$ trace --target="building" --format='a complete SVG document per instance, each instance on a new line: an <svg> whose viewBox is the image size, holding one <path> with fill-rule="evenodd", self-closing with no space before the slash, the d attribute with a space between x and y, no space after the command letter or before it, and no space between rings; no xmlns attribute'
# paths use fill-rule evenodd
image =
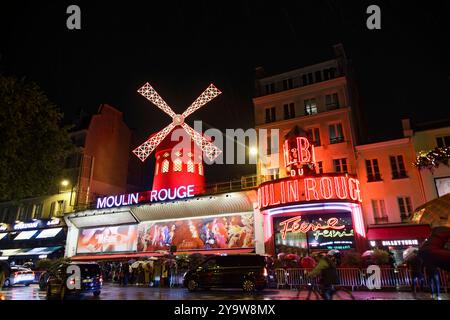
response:
<svg viewBox="0 0 450 320"><path fill-rule="evenodd" d="M445 119L437 121L425 123L419 123L412 125L409 119L402 120L404 135L412 137L415 152L417 156L422 153L427 153L436 148L450 148L450 119ZM432 168L431 170L424 169L420 170L421 179L425 195L425 202L427 202L444 195L450 193L450 167L442 164L440 166Z"/></svg>
<svg viewBox="0 0 450 320"><path fill-rule="evenodd" d="M365 229L361 210L360 183L356 177L357 165L354 146L364 140L364 135L358 101L358 96L350 62L346 57L341 44L334 47L335 59L280 74L261 77L256 81L257 96L253 99L256 129L260 140L260 152L257 167L257 172L259 183L259 208L255 214L264 216L265 252L271 254L296 251L303 254L307 251L337 249L362 249L365 245Z"/></svg>
<svg viewBox="0 0 450 320"><path fill-rule="evenodd" d="M425 202L425 195L422 186L420 172L413 166L416 156L414 149L412 136L403 138L356 146L357 160L357 174L361 184L362 203L365 221L367 226L367 239L371 248L383 248L393 253L397 263L402 263L404 250L411 246L418 246L430 235L430 225L410 224L411 216L415 209Z"/></svg>
<svg viewBox="0 0 450 320"><path fill-rule="evenodd" d="M55 252L64 253L67 228L64 222L63 215L89 206L99 195L123 193L127 191L128 161L131 148L131 132L123 121L122 113L111 106L104 104L99 107L98 114L82 119L70 135L77 149L75 153L69 156L66 162L62 180L55 187L55 193L50 195L0 203L0 221L2 230L0 234L0 248L3 258L8 257L15 260L19 258L35 258L49 256ZM59 227L61 231L55 234L46 232L42 237L38 231Z"/></svg>

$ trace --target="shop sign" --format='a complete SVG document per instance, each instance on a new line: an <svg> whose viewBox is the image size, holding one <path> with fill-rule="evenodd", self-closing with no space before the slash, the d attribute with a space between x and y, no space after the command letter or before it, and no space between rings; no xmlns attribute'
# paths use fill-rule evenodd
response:
<svg viewBox="0 0 450 320"><path fill-rule="evenodd" d="M359 180L344 174L328 174L327 176L311 177L304 178L300 177L282 179L277 181L264 184L258 188L258 203L259 209L263 209L274 206L292 203L325 200L346 200L358 202L362 202L361 195L360 184Z"/></svg>
<svg viewBox="0 0 450 320"><path fill-rule="evenodd" d="M48 221L47 221L46 225L49 226L59 225L60 223L60 219L58 218L54 218L52 219Z"/></svg>
<svg viewBox="0 0 450 320"><path fill-rule="evenodd" d="M295 233L306 233L310 231L325 230L332 230L336 232L336 236L339 232L337 231L340 230L345 229L345 225L339 225L338 219L334 217L329 218L324 224L320 223L303 222L300 224L302 217L298 216L285 220L280 223L280 226L282 226L281 234L284 241L286 238L286 233L290 232ZM330 234L327 232L325 236L332 236L330 232Z"/></svg>
<svg viewBox="0 0 450 320"><path fill-rule="evenodd" d="M35 221L35 222L26 223L22 222L20 222L14 225L13 229L15 230L19 230L28 229L37 228L39 224L39 221Z"/></svg>
<svg viewBox="0 0 450 320"><path fill-rule="evenodd" d="M419 244L418 240L414 239L409 239L411 240L390 240L382 241L382 246L418 246Z"/></svg>
<svg viewBox="0 0 450 320"><path fill-rule="evenodd" d="M188 185L186 186L181 186L174 188L147 191L128 194L110 196L106 197L98 198L96 208L98 209L116 207L130 205L134 205L139 203L150 202L163 202L161 201L180 199L192 197L194 196L194 185Z"/></svg>
<svg viewBox="0 0 450 320"><path fill-rule="evenodd" d="M2 224L4 223L0 224L0 231L6 231L8 229L8 225L6 224Z"/></svg>

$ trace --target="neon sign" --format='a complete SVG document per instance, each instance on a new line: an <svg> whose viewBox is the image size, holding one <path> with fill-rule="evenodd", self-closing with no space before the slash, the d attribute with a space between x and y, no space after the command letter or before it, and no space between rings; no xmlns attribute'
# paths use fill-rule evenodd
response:
<svg viewBox="0 0 450 320"><path fill-rule="evenodd" d="M309 142L307 138L303 137L296 137L295 140L291 139L285 140L283 147L284 161L285 166L289 175L293 177L296 176L304 176L305 171L303 167L308 165L308 169L312 170L316 161L315 156L315 151L314 146Z"/></svg>
<svg viewBox="0 0 450 320"><path fill-rule="evenodd" d="M269 182L260 186L258 190L258 201L259 209L296 202L305 202L317 200L348 200L358 202L362 202L361 196L360 183L358 179L341 174L329 174L326 176L304 178L300 177L281 179L275 182Z"/></svg>
<svg viewBox="0 0 450 320"><path fill-rule="evenodd" d="M189 185L185 186L181 186L174 188L163 189L157 190L153 190L142 192L127 194L110 196L106 197L98 198L96 208L98 209L116 207L130 205L134 205L139 203L148 202L163 202L161 201L180 199L192 197L194 196L194 185Z"/></svg>
<svg viewBox="0 0 450 320"><path fill-rule="evenodd" d="M300 224L302 217L298 216L296 217L290 218L281 222L279 225L283 227L281 231L282 239L285 240L287 232L298 233L306 233L310 231L325 230L340 230L345 229L345 225L338 225L338 218L332 217L327 220L325 225L319 223L303 222Z"/></svg>
<svg viewBox="0 0 450 320"><path fill-rule="evenodd" d="M26 229L37 228L39 223L37 220L36 222L26 223L21 222L14 225L13 229L16 230L21 230Z"/></svg>

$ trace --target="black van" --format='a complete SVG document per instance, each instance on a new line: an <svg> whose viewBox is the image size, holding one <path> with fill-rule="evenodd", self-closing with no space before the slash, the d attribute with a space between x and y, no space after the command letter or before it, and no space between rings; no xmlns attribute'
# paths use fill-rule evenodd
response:
<svg viewBox="0 0 450 320"><path fill-rule="evenodd" d="M58 295L62 300L68 295L89 293L93 293L94 297L100 295L103 282L100 266L96 263L64 263L49 271L46 288L47 294L47 298L49 299ZM70 266L77 266L80 270L80 289L69 289L67 282L69 281L71 285L75 285L76 280L72 279L68 279L71 273L66 269Z"/></svg>
<svg viewBox="0 0 450 320"><path fill-rule="evenodd" d="M265 257L254 254L237 254L235 255L224 255L212 256L208 258L202 263L195 268L187 272L184 277L184 285L190 291L194 291L199 288L241 288L247 292L251 292L255 290L263 290L267 285L267 269Z"/></svg>

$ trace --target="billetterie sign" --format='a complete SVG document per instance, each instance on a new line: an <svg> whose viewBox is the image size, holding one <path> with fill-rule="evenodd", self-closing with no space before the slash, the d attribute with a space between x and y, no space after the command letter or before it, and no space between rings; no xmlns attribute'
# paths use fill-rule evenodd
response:
<svg viewBox="0 0 450 320"><path fill-rule="evenodd" d="M96 207L97 209L108 208L131 205L135 205L140 203L149 202L161 202L169 200L188 198L194 196L194 185L188 185L186 186L181 186L174 188L162 189L156 190L152 190L141 192L103 197L97 199Z"/></svg>

